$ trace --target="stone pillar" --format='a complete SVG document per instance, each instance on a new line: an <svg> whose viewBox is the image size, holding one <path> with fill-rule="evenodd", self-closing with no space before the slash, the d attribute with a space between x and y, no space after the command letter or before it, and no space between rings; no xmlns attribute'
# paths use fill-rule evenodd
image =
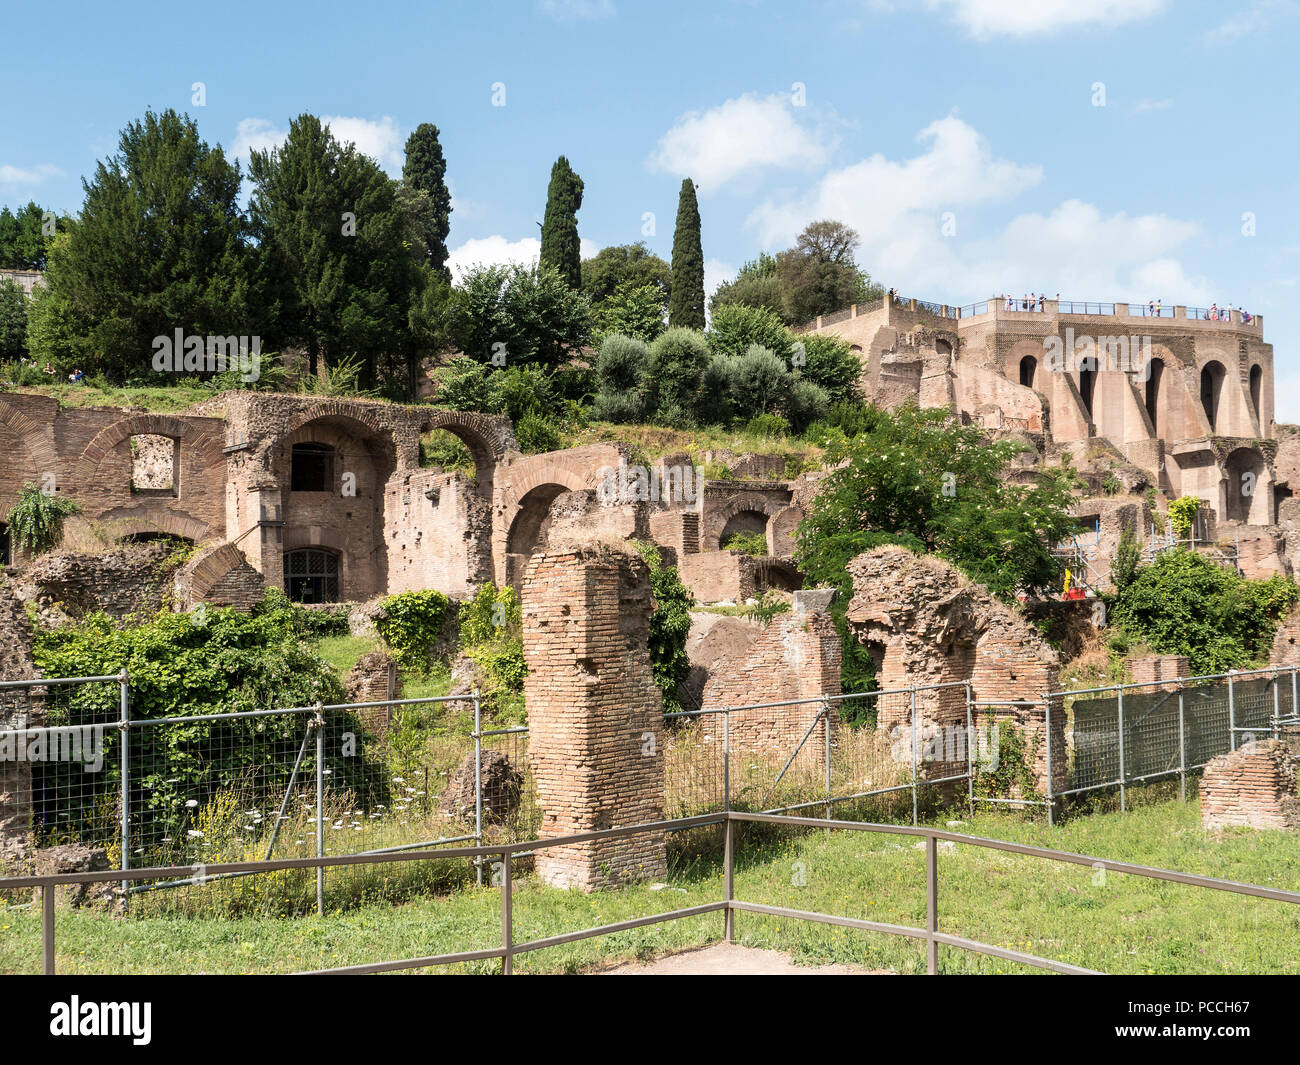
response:
<svg viewBox="0 0 1300 1065"><path fill-rule="evenodd" d="M524 690L529 720L529 755L542 815L542 839L662 820L665 788L662 749L662 698L653 678L648 649L649 618L653 608L647 566L641 558L617 550L589 548L538 554L528 564L522 587L524 653L528 671ZM538 875L550 885L590 890L666 875L666 850L662 831L538 851L535 861Z"/></svg>
<svg viewBox="0 0 1300 1065"><path fill-rule="evenodd" d="M1242 826L1260 829L1294 829L1300 826L1300 800L1297 795L1297 760L1282 741L1270 740L1253 742L1235 751L1215 758L1206 765L1200 786L1201 819L1204 829L1216 829L1228 826Z"/></svg>

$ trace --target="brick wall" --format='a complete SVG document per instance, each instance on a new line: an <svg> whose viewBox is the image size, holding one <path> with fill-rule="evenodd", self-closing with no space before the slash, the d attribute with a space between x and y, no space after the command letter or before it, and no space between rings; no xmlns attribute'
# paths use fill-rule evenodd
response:
<svg viewBox="0 0 1300 1065"><path fill-rule="evenodd" d="M678 560L679 577L698 602L707 604L723 602L740 603L757 594L756 559L738 552L724 551L706 551L680 556Z"/></svg>
<svg viewBox="0 0 1300 1065"><path fill-rule="evenodd" d="M1283 742L1271 739L1247 744L1236 751L1217 757L1205 766L1200 786L1201 819L1204 828L1213 829L1234 826L1268 829L1300 829L1300 800L1297 795L1297 761Z"/></svg>
<svg viewBox="0 0 1300 1065"><path fill-rule="evenodd" d="M0 760L0 870L7 863L27 859L31 853L31 821L32 787L30 765L26 760ZM9 578L0 577L0 680L30 679L38 676L32 658L30 629L23 606ZM0 700L0 731L41 725L44 721L44 709L39 695L33 696L25 690L14 690Z"/></svg>
<svg viewBox="0 0 1300 1065"><path fill-rule="evenodd" d="M344 683L349 702L382 702L401 698L401 683L397 663L389 656L378 650L361 655L350 671ZM386 732L391 715L391 707L371 707L358 710L358 716L369 730L381 736Z"/></svg>
<svg viewBox="0 0 1300 1065"><path fill-rule="evenodd" d="M1191 672L1189 657L1180 655L1148 655L1144 656L1131 656L1126 660L1133 678L1133 683L1159 685L1165 690L1176 690L1180 685L1163 683L1190 676Z"/></svg>
<svg viewBox="0 0 1300 1065"><path fill-rule="evenodd" d="M733 752L747 752L775 757L789 757L822 711L822 703L802 701L841 693L841 642L828 609L834 590L795 591L792 611L775 616L752 643L715 663L704 689L702 703L703 709L790 701L788 705L733 711L729 716L729 741ZM801 751L801 757L820 758L827 741L827 720L820 721ZM839 721L838 705L831 704L829 724L832 740Z"/></svg>
<svg viewBox="0 0 1300 1065"><path fill-rule="evenodd" d="M164 542L129 545L96 554L61 552L43 555L23 571L22 583L34 586L36 600L40 606L78 618L99 610L115 617L149 617L162 608L165 596L170 592L177 563L173 546Z"/></svg>
<svg viewBox="0 0 1300 1065"><path fill-rule="evenodd" d="M652 600L645 561L623 552L588 550L538 554L528 564L522 588L524 654L529 671L524 690L530 726L529 755L542 814L541 837L547 838L662 819L664 798L662 697L653 680L647 644ZM662 832L537 851L536 870L546 883L586 890L666 874L666 855Z"/></svg>

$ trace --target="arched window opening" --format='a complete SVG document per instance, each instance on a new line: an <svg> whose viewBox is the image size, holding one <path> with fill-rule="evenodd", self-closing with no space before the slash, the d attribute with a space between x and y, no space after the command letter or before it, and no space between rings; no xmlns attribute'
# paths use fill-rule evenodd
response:
<svg viewBox="0 0 1300 1065"><path fill-rule="evenodd" d="M329 551L312 548L290 550L284 554L284 582L286 595L293 601L304 603L324 603L339 601L339 556Z"/></svg>
<svg viewBox="0 0 1300 1065"><path fill-rule="evenodd" d="M1262 368L1257 365L1252 367L1249 378L1250 393L1253 409L1257 419L1261 422L1260 428L1263 432L1261 403L1262 397Z"/></svg>
<svg viewBox="0 0 1300 1065"><path fill-rule="evenodd" d="M1216 430L1219 420L1221 398L1225 369L1221 363L1212 360L1202 369L1200 383L1201 400L1211 431Z"/></svg>
<svg viewBox="0 0 1300 1065"><path fill-rule="evenodd" d="M1164 369L1163 360L1154 357L1150 362L1148 375L1145 385L1145 406L1153 428L1159 434L1159 421L1158 414L1161 382Z"/></svg>
<svg viewBox="0 0 1300 1065"><path fill-rule="evenodd" d="M1093 405L1097 373L1095 357L1086 357L1080 361L1079 374L1079 391L1085 409L1090 419L1093 415Z"/></svg>
<svg viewBox="0 0 1300 1065"><path fill-rule="evenodd" d="M1031 355L1026 355L1020 360L1019 369L1020 384L1025 387L1033 389L1035 381L1038 363L1036 358Z"/></svg>

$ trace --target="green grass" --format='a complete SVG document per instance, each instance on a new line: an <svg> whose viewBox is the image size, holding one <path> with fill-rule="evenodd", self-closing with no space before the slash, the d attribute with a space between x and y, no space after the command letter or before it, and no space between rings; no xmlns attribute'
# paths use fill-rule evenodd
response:
<svg viewBox="0 0 1300 1065"><path fill-rule="evenodd" d="M376 637L347 635L341 636L324 637L319 641L318 652L321 657L340 678L345 678L362 654L381 649L381 643Z"/></svg>
<svg viewBox="0 0 1300 1065"><path fill-rule="evenodd" d="M1300 972L1293 945L1300 930L1300 907L1037 860L959 845L939 854L940 929L956 934L1113 973ZM499 944L499 893L473 886L401 905L368 904L323 918L113 918L82 911L58 913L58 967L62 972L276 972L481 948ZM736 877L737 898L915 926L924 922L924 857L911 838L848 832L791 834L751 828L745 832ZM1000 813L978 814L957 831L1296 890L1300 884L1300 834L1239 831L1212 838L1200 830L1196 803L1169 802L1120 813L1080 817L1054 829ZM659 891L647 885L586 895L542 887L531 874L515 879L514 906L516 942L721 898L721 875L715 854L689 861L681 858ZM924 971L922 947L911 940L738 913L737 936L745 945L782 950L801 963L839 962L902 972ZM516 971L564 972L664 953L719 939L722 915L712 914L526 954L516 959ZM0 972L36 971L40 951L39 914L31 908L0 913ZM1024 972L1021 966L941 947L940 968L948 972ZM459 967L466 971L495 972L492 962Z"/></svg>
<svg viewBox="0 0 1300 1065"><path fill-rule="evenodd" d="M217 393L211 389L196 385L176 384L148 387L102 387L83 382L76 385L63 382L16 387L14 391L56 398L62 408L114 407L119 408L141 408L149 412L170 413L184 411L196 404L212 399ZM219 412L210 416L220 416Z"/></svg>

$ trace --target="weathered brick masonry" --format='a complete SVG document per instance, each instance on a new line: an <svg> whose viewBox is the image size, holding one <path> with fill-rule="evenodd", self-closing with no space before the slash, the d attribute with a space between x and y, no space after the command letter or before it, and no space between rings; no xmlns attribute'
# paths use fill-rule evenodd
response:
<svg viewBox="0 0 1300 1065"><path fill-rule="evenodd" d="M1217 757L1205 766L1200 786L1201 819L1203 827L1210 829L1235 826L1269 829L1300 829L1300 800L1297 795L1297 761L1284 742L1270 739L1248 744L1234 752Z"/></svg>
<svg viewBox="0 0 1300 1065"><path fill-rule="evenodd" d="M659 820L663 817L664 789L662 698L653 678L647 644L649 620L653 607L646 564L638 557L608 549L537 554L530 562L523 581L523 637L528 673L525 692L529 713L529 755L542 814L541 836L546 838ZM667 873L663 833L651 833L610 841L600 841L538 851L535 865L540 876L550 884L587 890Z"/></svg>

